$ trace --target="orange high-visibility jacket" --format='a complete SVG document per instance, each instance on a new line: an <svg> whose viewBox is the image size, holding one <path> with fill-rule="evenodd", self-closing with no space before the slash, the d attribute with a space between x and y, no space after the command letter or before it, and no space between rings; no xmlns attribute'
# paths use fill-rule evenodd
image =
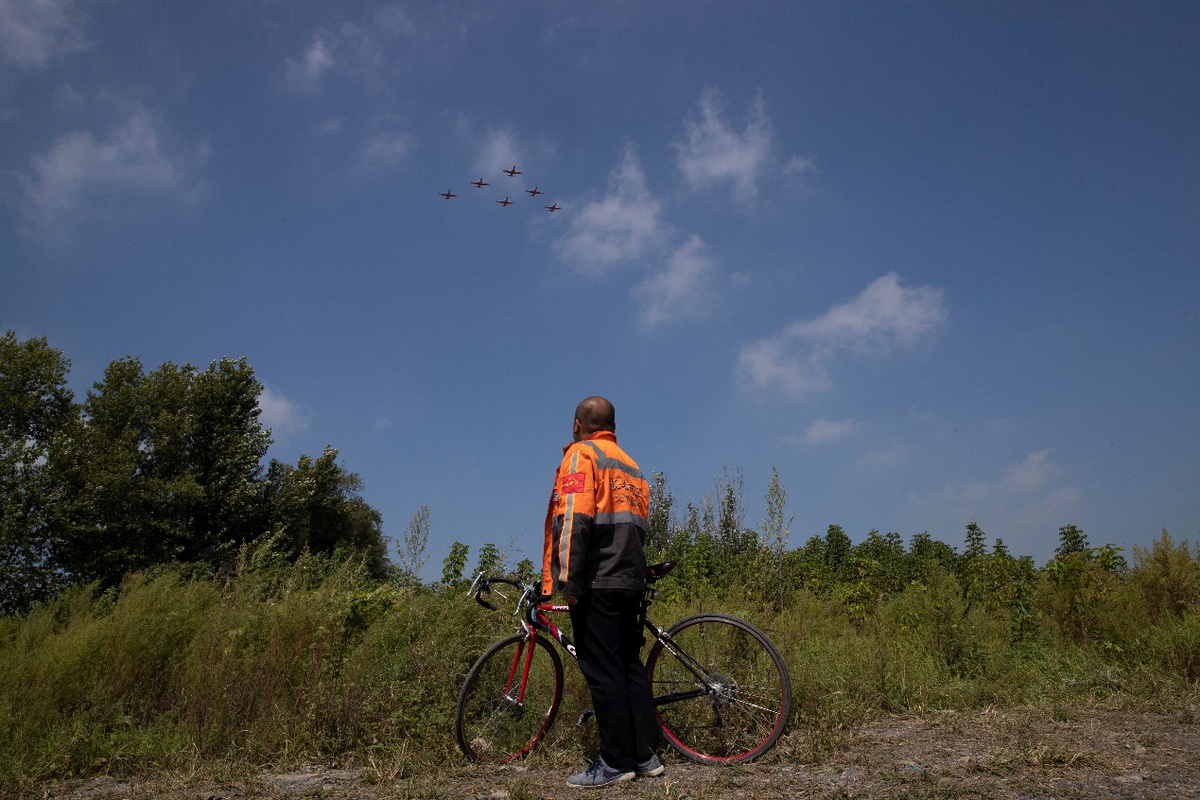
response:
<svg viewBox="0 0 1200 800"><path fill-rule="evenodd" d="M638 466L617 444L615 433L600 431L564 448L564 457L556 473L545 525L542 593L548 595L561 591L566 594L583 595L593 588L623 588L641 590L644 586L645 559L643 549L649 505L648 484Z"/></svg>

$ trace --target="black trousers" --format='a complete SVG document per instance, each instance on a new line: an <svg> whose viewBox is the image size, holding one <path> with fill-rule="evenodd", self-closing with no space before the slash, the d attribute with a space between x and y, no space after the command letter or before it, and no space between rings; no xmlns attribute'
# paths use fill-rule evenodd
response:
<svg viewBox="0 0 1200 800"><path fill-rule="evenodd" d="M658 745L659 730L648 677L639 655L643 639L639 616L642 592L622 589L593 589L570 608L570 616L579 665L590 689L601 745L601 755L608 766L615 769L630 770L654 754Z"/></svg>

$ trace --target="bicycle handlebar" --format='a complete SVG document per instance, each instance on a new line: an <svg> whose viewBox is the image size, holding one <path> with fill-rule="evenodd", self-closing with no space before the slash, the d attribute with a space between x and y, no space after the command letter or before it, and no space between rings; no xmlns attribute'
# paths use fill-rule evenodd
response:
<svg viewBox="0 0 1200 800"><path fill-rule="evenodd" d="M474 595L476 602L486 608L493 611L497 610L496 606L483 599L483 595L490 594L492 584L503 584L508 585L522 592L522 600L528 599L531 604L536 604L549 599L549 597L541 595L538 587L532 584L528 584L506 577L487 577L481 572L476 578L468 594Z"/></svg>
<svg viewBox="0 0 1200 800"><path fill-rule="evenodd" d="M553 596L541 594L539 585L522 583L518 580L506 577L486 577L484 572L480 570L467 594L473 596L478 604L495 612L496 606L484 600L482 595L491 593L491 584L506 584L522 592L522 596L518 604L526 600L532 605L549 601ZM652 591L653 584L673 569L677 565L673 560L646 566L645 575L648 591Z"/></svg>

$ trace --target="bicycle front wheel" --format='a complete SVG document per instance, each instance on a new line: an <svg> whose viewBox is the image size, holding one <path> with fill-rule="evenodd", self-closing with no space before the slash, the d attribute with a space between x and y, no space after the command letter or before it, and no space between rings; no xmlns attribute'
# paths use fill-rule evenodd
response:
<svg viewBox="0 0 1200 800"><path fill-rule="evenodd" d="M532 641L523 633L517 633L496 642L477 660L468 673L458 700L456 712L456 735L461 750L472 761L505 763L526 756L543 737L554 721L562 697L564 672L559 654L544 640L538 637Z"/></svg>
<svg viewBox="0 0 1200 800"><path fill-rule="evenodd" d="M698 762L714 764L744 762L758 757L775 745L784 730L791 708L791 685L787 667L779 651L764 633L743 619L721 614L703 614L683 619L668 629L667 639L657 641L647 657L647 667L661 729L668 743L684 757Z"/></svg>

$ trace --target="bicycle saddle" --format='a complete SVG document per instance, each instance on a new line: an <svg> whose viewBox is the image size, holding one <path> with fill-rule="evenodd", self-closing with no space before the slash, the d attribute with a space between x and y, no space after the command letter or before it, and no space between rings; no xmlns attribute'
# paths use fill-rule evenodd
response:
<svg viewBox="0 0 1200 800"><path fill-rule="evenodd" d="M644 573L646 581L651 582L663 577L671 571L677 564L677 562L671 561L667 561L647 566Z"/></svg>

